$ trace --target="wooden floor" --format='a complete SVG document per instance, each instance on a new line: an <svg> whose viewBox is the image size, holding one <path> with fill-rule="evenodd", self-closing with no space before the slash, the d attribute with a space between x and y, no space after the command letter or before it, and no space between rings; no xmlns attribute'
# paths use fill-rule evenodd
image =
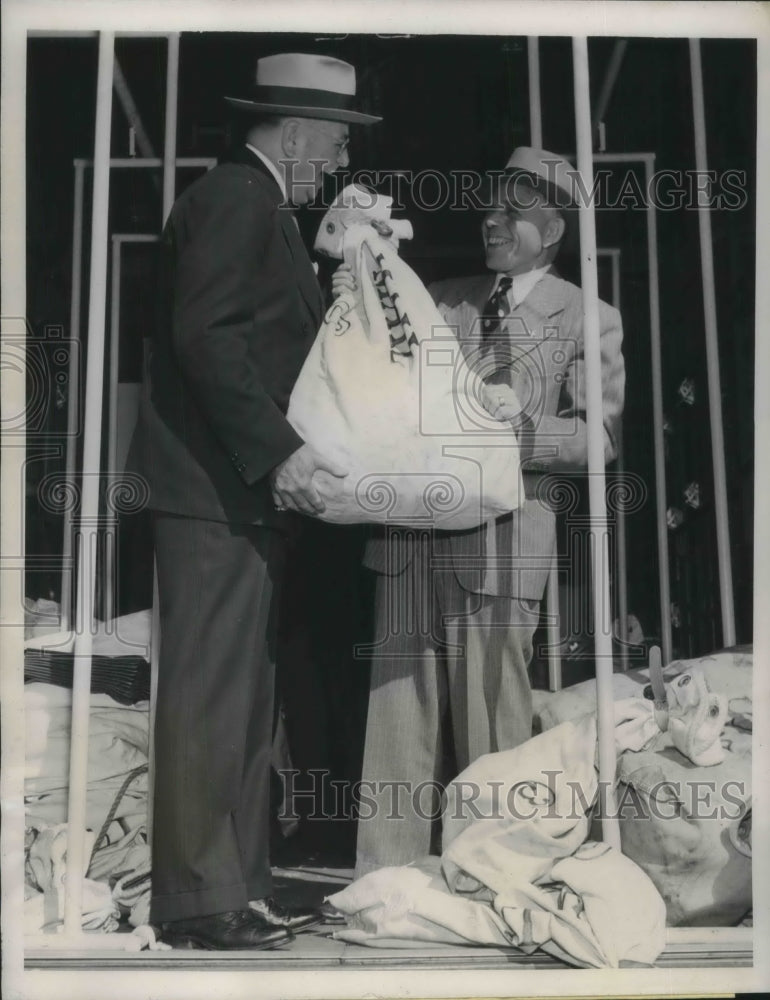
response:
<svg viewBox="0 0 770 1000"><path fill-rule="evenodd" d="M379 948L348 944L333 937L334 927L321 925L298 935L288 946L266 951L215 952L190 949L151 952L38 950L25 952L25 968L30 969L125 969L185 969L204 968L236 971L246 969L277 970L289 968L301 970L330 969L376 969L389 970L431 968L445 970L559 969L570 967L540 951L529 956L514 949L442 945L396 948ZM276 896L284 902L314 905L352 880L352 869L325 867L305 863L273 870ZM753 953L745 949L716 950L710 945L689 943L668 946L656 964L659 968L750 967Z"/></svg>

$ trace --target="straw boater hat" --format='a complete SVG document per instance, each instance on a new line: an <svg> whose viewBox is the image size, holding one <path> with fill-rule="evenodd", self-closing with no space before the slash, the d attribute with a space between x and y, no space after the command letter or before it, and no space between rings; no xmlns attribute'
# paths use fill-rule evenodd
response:
<svg viewBox="0 0 770 1000"><path fill-rule="evenodd" d="M557 154L544 150L527 147L518 147L512 153L504 169L502 179L525 184L544 196L550 205L561 209L566 225L565 243L569 238L570 243L576 239L579 229L576 195L579 190L577 183L578 171L566 160Z"/></svg>
<svg viewBox="0 0 770 1000"><path fill-rule="evenodd" d="M282 116L287 115L359 124L370 124L381 121L380 117L370 115L354 109L353 104L356 92L356 78L354 66L332 57L308 54L291 53L269 56L258 60L255 85L250 98L224 98L228 103L241 110Z"/></svg>

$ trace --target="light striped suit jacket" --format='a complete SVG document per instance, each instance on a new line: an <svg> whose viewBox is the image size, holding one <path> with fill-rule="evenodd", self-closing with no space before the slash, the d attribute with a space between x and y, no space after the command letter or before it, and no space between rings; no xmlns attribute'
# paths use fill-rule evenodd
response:
<svg viewBox="0 0 770 1000"><path fill-rule="evenodd" d="M544 592L555 541L555 519L542 473L579 471L587 466L586 388L585 384L582 293L579 288L548 271L504 321L490 348L480 349L482 311L491 294L496 275L490 274L438 282L429 289L446 323L455 328L467 360L478 367L487 381L508 383L515 391L527 418L519 433L526 500L520 509L470 531L440 533L448 539L452 567L462 587L472 592L540 600ZM622 352L622 326L619 311L600 301L601 357L605 461L610 461L616 455L616 434L624 402L625 374ZM377 572L393 575L403 571L411 558L411 541L402 530L388 528L375 534L368 542L363 564Z"/></svg>

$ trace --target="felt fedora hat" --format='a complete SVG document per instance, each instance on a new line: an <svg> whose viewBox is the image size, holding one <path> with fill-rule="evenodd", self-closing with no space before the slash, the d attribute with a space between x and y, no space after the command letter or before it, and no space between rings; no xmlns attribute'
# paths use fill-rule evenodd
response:
<svg viewBox="0 0 770 1000"><path fill-rule="evenodd" d="M579 229L577 194L580 189L578 185L578 171L567 160L555 153L530 147L516 147L505 166L502 180L509 185L513 183L515 192L517 182L526 185L542 195L549 204L560 209L565 220L566 230L564 244L573 250L576 245Z"/></svg>
<svg viewBox="0 0 770 1000"><path fill-rule="evenodd" d="M370 124L380 121L380 117L367 114L355 109L356 76L354 67L348 63L328 56L296 53L272 55L257 61L255 85L249 98L225 97L226 102L240 110L275 115L289 115L358 124Z"/></svg>

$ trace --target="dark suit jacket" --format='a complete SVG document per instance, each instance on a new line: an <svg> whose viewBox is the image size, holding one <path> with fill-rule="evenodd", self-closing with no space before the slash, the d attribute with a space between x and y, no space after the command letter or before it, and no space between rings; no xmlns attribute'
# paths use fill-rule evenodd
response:
<svg viewBox="0 0 770 1000"><path fill-rule="evenodd" d="M153 332L137 427L129 455L129 467L143 475L149 483L151 509L220 521L279 524L265 476L303 443L285 418L290 394L320 324L323 306L319 285L290 209L284 206L279 186L260 160L245 148L236 162L219 165L188 188L173 206L161 239L161 305L159 322Z"/></svg>
<svg viewBox="0 0 770 1000"><path fill-rule="evenodd" d="M555 516L540 483L543 471L574 471L587 466L582 291L552 273L546 273L504 322L484 365L479 366L480 318L497 276L490 274L444 281L431 286L430 291L446 323L455 328L466 356L488 381L511 384L529 420L519 436L526 500L519 509L479 528L460 532L447 532L454 574L463 588L476 593L540 600L545 589L555 540ZM600 324L605 456L607 462L616 454L616 429L623 407L625 378L621 319L617 310L600 301ZM365 566L390 575L402 572L411 557L410 546L395 530L387 540L381 532L367 547Z"/></svg>

